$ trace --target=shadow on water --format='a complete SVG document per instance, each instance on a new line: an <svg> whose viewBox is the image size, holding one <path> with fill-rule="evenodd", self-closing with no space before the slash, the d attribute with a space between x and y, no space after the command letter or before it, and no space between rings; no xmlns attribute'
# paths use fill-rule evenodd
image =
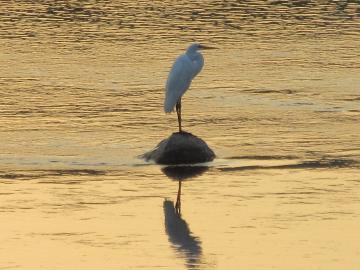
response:
<svg viewBox="0 0 360 270"><path fill-rule="evenodd" d="M169 166L162 169L162 172L171 179L178 181L178 190L175 206L173 201L166 199L164 200L163 204L165 220L165 229L169 239L174 248L186 261L186 267L189 269L199 269L202 263L202 251L201 242L198 237L194 236L191 232L188 224L181 216L181 194L182 182L187 179L196 177L202 174L208 170L208 167L202 166Z"/></svg>

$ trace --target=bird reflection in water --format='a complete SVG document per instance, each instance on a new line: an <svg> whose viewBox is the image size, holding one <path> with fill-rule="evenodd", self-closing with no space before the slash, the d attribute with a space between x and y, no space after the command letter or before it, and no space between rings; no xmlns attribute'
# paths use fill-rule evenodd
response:
<svg viewBox="0 0 360 270"><path fill-rule="evenodd" d="M162 169L163 173L170 178L179 182L176 202L175 206L173 201L165 199L163 204L165 219L165 228L169 239L176 251L186 258L186 265L188 269L199 269L202 263L202 253L201 242L198 237L194 236L191 232L187 223L181 216L181 184L184 180L198 176L205 172L209 168L204 166L170 166Z"/></svg>

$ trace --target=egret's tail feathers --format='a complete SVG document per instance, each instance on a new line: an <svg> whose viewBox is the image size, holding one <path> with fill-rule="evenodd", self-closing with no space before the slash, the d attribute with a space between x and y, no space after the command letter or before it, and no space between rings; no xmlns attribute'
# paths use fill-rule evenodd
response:
<svg viewBox="0 0 360 270"><path fill-rule="evenodd" d="M164 103L164 110L166 113L170 113L170 112L174 111L175 106L177 101L176 102L176 98L174 98L174 97L170 95L166 95Z"/></svg>
<svg viewBox="0 0 360 270"><path fill-rule="evenodd" d="M164 109L165 113L169 113L173 111L174 111L174 109L175 105L169 104L165 102L164 105Z"/></svg>

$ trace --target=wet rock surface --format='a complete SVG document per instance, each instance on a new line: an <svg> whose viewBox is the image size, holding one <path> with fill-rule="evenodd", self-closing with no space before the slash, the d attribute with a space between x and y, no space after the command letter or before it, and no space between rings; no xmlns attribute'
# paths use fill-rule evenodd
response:
<svg viewBox="0 0 360 270"><path fill-rule="evenodd" d="M143 155L143 158L148 161L152 160L153 161L159 164L173 165L178 164L190 164L207 162L211 161L215 158L215 154L203 140L196 136L190 133L186 132L178 132L172 134L169 138L162 140L153 150L148 152Z"/></svg>

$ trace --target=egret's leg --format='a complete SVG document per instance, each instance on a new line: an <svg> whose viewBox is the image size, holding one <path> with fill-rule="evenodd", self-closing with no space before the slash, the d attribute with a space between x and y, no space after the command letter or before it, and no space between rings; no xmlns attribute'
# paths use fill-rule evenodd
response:
<svg viewBox="0 0 360 270"><path fill-rule="evenodd" d="M179 132L182 132L181 125L181 98L176 104L176 110L178 118Z"/></svg>
<svg viewBox="0 0 360 270"><path fill-rule="evenodd" d="M179 185L178 189L177 198L175 206L176 213L179 215L181 214L181 182L183 181L179 180Z"/></svg>

